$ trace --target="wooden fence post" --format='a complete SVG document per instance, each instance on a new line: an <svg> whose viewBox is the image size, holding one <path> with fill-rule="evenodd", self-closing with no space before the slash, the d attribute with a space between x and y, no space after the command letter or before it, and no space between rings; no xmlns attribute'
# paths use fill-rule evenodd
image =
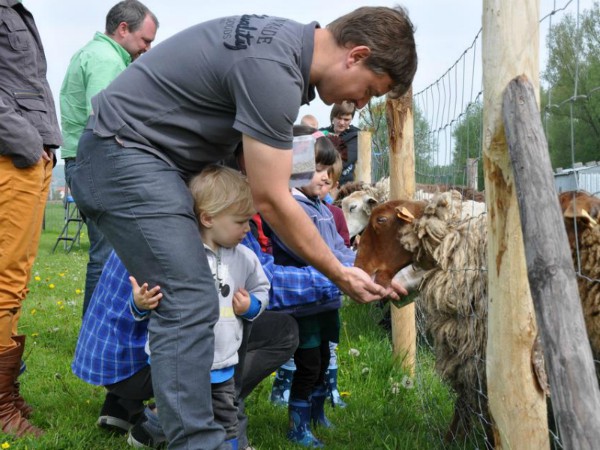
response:
<svg viewBox="0 0 600 450"><path fill-rule="evenodd" d="M390 149L389 153L390 161L390 199L412 199L415 192L415 165L414 142L414 123L412 103L412 87L401 99L387 99L386 104L386 114L388 126ZM394 356L402 359L403 366L413 374L416 360L416 334L415 307L413 303L399 309L391 305L392 323L392 334Z"/></svg>
<svg viewBox="0 0 600 450"><path fill-rule="evenodd" d="M502 119L502 92L515 76L525 73L539 90L539 0L508 1L504 0L484 0L482 45L484 98L484 160L485 190L488 213L488 261L489 299L487 357L486 363L488 396L496 449L543 449L549 447L545 396L537 389L531 363L531 351L538 331L526 273L526 266L516 193Z"/></svg>
<svg viewBox="0 0 600 450"><path fill-rule="evenodd" d="M360 131L358 134L358 156L354 175L356 181L362 181L368 183L372 183L371 174L371 144L372 136L370 131Z"/></svg>
<svg viewBox="0 0 600 450"><path fill-rule="evenodd" d="M558 200L546 141L532 86L522 75L510 83L504 96L504 121L517 189L529 280L542 340L550 385L553 409L558 425L563 446L568 449L596 449L600 443L600 396L591 349L587 336L570 249Z"/></svg>
<svg viewBox="0 0 600 450"><path fill-rule="evenodd" d="M474 158L467 158L466 163L466 186L478 192L478 159Z"/></svg>

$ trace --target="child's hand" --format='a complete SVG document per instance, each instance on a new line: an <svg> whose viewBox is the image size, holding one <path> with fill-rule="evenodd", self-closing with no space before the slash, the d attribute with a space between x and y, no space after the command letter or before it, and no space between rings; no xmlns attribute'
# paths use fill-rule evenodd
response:
<svg viewBox="0 0 600 450"><path fill-rule="evenodd" d="M240 288L234 293L232 302L234 313L239 316L244 314L248 311L251 302L250 295L244 288Z"/></svg>
<svg viewBox="0 0 600 450"><path fill-rule="evenodd" d="M161 287L156 286L149 290L148 289L148 285L146 282L140 287L137 283L136 279L132 276L129 277L133 292L134 303L139 310L150 310L154 309L158 306L159 302L163 295L159 292Z"/></svg>

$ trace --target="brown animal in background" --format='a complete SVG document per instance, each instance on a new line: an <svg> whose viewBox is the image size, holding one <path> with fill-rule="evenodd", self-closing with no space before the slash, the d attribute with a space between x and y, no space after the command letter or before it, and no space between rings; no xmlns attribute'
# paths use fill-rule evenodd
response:
<svg viewBox="0 0 600 450"><path fill-rule="evenodd" d="M595 362L597 376L600 382L600 232L600 199L584 191L571 191L559 194L559 200L563 213L566 228L572 253L573 262L577 273L578 288L587 332Z"/></svg>
<svg viewBox="0 0 600 450"><path fill-rule="evenodd" d="M566 229L570 244L573 249L577 232L582 233L585 229L592 228L597 225L600 218L600 200L588 193L580 190L581 191L570 191L564 192L559 195L559 202L564 215Z"/></svg>

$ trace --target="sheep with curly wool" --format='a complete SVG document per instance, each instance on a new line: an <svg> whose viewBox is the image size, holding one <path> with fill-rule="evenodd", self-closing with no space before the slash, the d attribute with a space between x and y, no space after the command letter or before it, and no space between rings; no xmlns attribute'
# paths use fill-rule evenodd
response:
<svg viewBox="0 0 600 450"><path fill-rule="evenodd" d="M386 286L397 271L411 263L427 270L422 281L417 306L424 315L426 332L432 336L436 371L450 385L457 395L453 420L447 434L449 440L471 431L473 413L484 418L483 423L489 423L486 393L485 356L487 333L487 274L486 269L487 227L485 214L463 218L461 194L455 190L435 195L428 203L420 201L395 201L378 206L372 212L369 224L362 235L356 261L356 265L375 277L376 281ZM389 245L396 240L400 245Z"/></svg>
<svg viewBox="0 0 600 450"><path fill-rule="evenodd" d="M387 286L395 273L411 263L427 270L421 283L417 306L425 317L426 331L432 336L436 370L457 394L454 417L447 434L449 439L470 431L473 414L479 416L483 424L489 426L486 380L486 353L488 304L487 287L487 227L485 215L461 218L462 198L459 192L438 193L429 203L421 201L398 201L388 202L373 209L368 225L362 236L355 264L363 269L382 285ZM578 285L587 332L596 362L596 371L600 372L600 199L581 192L560 194L559 198L576 269L580 268ZM541 387L545 390L543 359L538 357L535 369ZM488 442L493 442L487 426Z"/></svg>

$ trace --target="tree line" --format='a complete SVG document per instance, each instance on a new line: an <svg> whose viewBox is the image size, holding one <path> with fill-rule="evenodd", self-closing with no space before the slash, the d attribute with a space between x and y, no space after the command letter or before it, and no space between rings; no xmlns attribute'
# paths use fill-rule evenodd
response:
<svg viewBox="0 0 600 450"><path fill-rule="evenodd" d="M548 143L553 168L572 167L575 162L588 162L600 160L600 5L596 2L591 9L583 11L578 18L568 13L557 23L550 28L546 41L548 59L541 73L540 112ZM414 129L416 170L416 182L423 183L465 184L466 159L478 158L478 189L483 190L483 173L481 157L483 144L483 106L479 95L459 116L451 128L451 145L449 149L447 143L441 143L439 133L432 131L424 112L414 105ZM372 132L373 170L372 179L377 180L389 173L389 153L387 123L385 115L385 100L373 101L361 111L359 127ZM441 165L437 156L442 152L451 152L451 161Z"/></svg>

